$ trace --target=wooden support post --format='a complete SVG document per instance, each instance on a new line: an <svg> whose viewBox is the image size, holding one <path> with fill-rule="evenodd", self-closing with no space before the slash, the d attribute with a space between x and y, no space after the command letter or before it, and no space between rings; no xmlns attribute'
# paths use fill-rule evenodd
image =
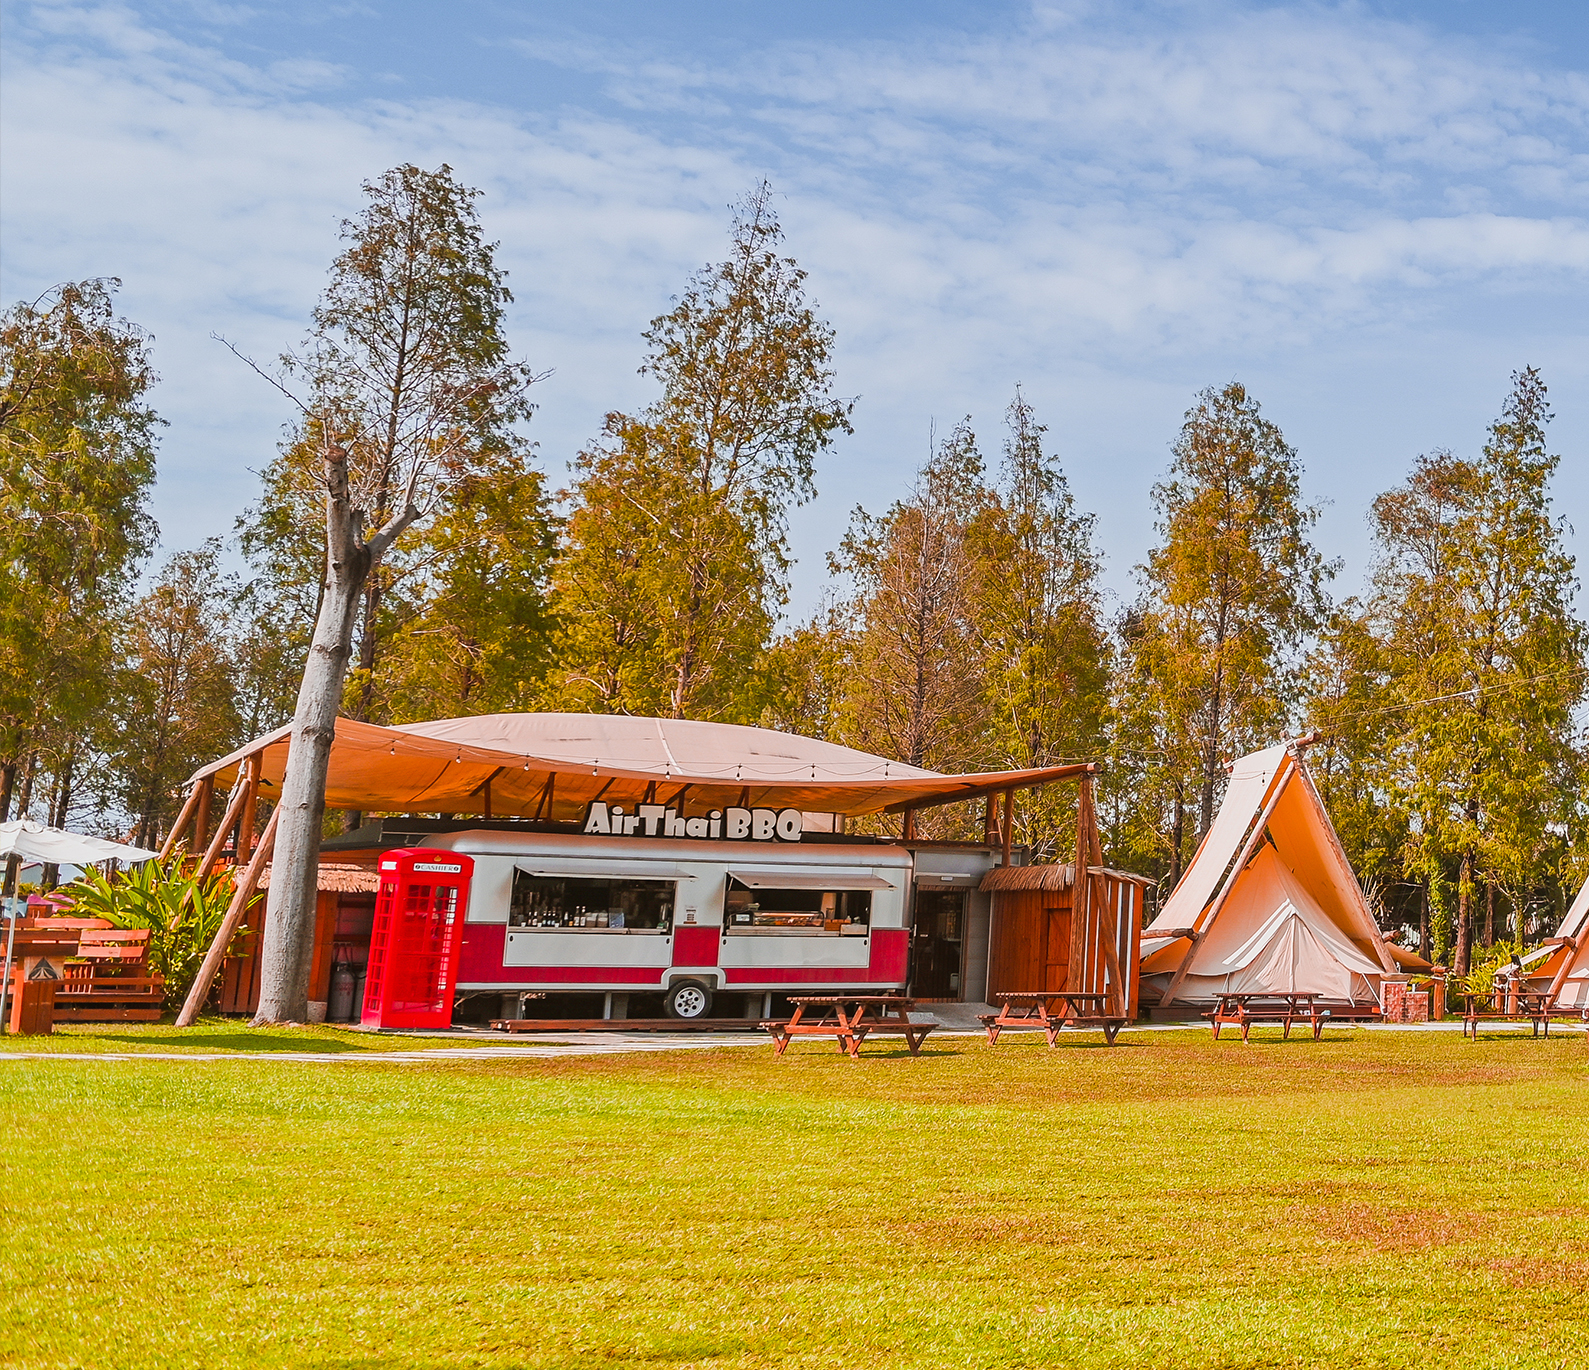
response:
<svg viewBox="0 0 1589 1370"><path fill-rule="evenodd" d="M917 836L916 825L916 811L912 809L906 809L903 814L902 833L902 841L915 841Z"/></svg>
<svg viewBox="0 0 1589 1370"><path fill-rule="evenodd" d="M194 822L194 835L189 849L190 853L203 850L209 839L209 829L213 792L213 786L206 780L200 793L199 802Z"/></svg>
<svg viewBox="0 0 1589 1370"><path fill-rule="evenodd" d="M215 976L219 970L230 942L242 920L255 893L264 867L272 855L280 809L274 811L242 877L238 882L227 911L176 1020L176 1026L190 1026L196 1018L206 999Z"/></svg>
<svg viewBox="0 0 1589 1370"><path fill-rule="evenodd" d="M257 819L257 803L261 758L255 758L252 780L245 793L245 800L237 829L237 836L234 849L234 865L241 868L248 860L254 844L254 832Z"/></svg>
<svg viewBox="0 0 1589 1370"><path fill-rule="evenodd" d="M985 797L984 820L984 845L991 847L998 844L998 835L994 795L990 794Z"/></svg>
<svg viewBox="0 0 1589 1370"><path fill-rule="evenodd" d="M1004 790L1002 838L1002 864L1007 867L1012 863L1013 824L1015 792L1013 788Z"/></svg>
<svg viewBox="0 0 1589 1370"><path fill-rule="evenodd" d="M186 830L200 802L201 794L209 788L209 782L206 777L195 782L160 850L159 858L162 862L172 854L181 836Z"/></svg>
<svg viewBox="0 0 1589 1370"><path fill-rule="evenodd" d="M257 787L259 764L258 757L245 758L240 779L240 787L233 795L224 816L208 846L194 874L195 881L201 881L210 873L233 826L237 822L246 803L250 802Z"/></svg>

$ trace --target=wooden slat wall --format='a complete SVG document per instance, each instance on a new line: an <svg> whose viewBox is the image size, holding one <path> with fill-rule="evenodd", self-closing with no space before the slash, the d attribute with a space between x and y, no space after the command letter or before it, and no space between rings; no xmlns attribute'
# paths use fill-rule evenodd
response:
<svg viewBox="0 0 1589 1370"><path fill-rule="evenodd" d="M261 899L245 916L243 926L250 931L243 955L226 958L220 977L219 1012L251 1014L257 1010L260 996L260 955L265 915L265 900ZM320 891L317 896L314 950L308 998L312 1000L328 999L339 895L333 891Z"/></svg>
<svg viewBox="0 0 1589 1370"><path fill-rule="evenodd" d="M1112 940L1122 980L1120 1000L1128 1017L1136 1017L1142 902L1140 886L1101 872L1094 872L1090 913L1080 927L1073 926L1071 891L1006 891L994 893L987 993L991 1003L1000 992L1067 989L1079 992L1106 992L1111 988L1104 938Z"/></svg>

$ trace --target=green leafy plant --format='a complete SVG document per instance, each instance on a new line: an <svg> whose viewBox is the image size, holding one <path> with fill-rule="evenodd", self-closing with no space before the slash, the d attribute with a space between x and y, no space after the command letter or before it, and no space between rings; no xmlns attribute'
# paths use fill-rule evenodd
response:
<svg viewBox="0 0 1589 1370"><path fill-rule="evenodd" d="M1516 957L1520 959L1526 950L1522 943L1499 941L1487 949L1475 949L1483 953L1482 958L1475 961L1468 975L1456 978L1456 982L1467 993L1487 999L1494 993L1496 975Z"/></svg>
<svg viewBox="0 0 1589 1370"><path fill-rule="evenodd" d="M150 929L148 959L150 967L165 978L165 1001L168 1008L180 1005L195 980L204 956L219 929L236 887L231 870L213 872L201 881L183 872L184 856L176 855L163 862L154 859L108 877L90 868L81 879L61 889L73 898L75 915L101 918L122 929ZM234 955L239 941L250 933L240 928L227 952Z"/></svg>

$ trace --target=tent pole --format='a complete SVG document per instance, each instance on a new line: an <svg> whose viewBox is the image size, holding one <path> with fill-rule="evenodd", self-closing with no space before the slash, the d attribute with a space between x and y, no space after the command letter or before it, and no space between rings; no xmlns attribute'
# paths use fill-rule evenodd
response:
<svg viewBox="0 0 1589 1370"><path fill-rule="evenodd" d="M1546 1008L1552 1008L1565 983L1567 977L1576 959L1579 942L1578 938L1568 937L1562 939L1566 953L1561 966L1553 978L1546 1004Z"/></svg>
<svg viewBox="0 0 1589 1370"><path fill-rule="evenodd" d="M202 787L208 787L208 778L195 781L160 851L159 858L162 863L171 855L182 833L186 830L199 803Z"/></svg>
<svg viewBox="0 0 1589 1370"><path fill-rule="evenodd" d="M229 945L256 891L261 874L272 854L280 809L279 805L272 813L265 830L250 860L243 877L237 884L232 900L176 1020L178 1027L191 1026L204 1002Z"/></svg>
<svg viewBox="0 0 1589 1370"><path fill-rule="evenodd" d="M1234 885L1236 877L1246 865L1255 847L1261 839L1268 821L1296 770L1296 761L1288 755L1269 798L1249 834L1234 864L1230 869L1212 906L1195 920L1190 946L1182 963L1160 1001L1158 1007L1167 1007L1178 993L1188 974L1203 932L1213 922Z"/></svg>

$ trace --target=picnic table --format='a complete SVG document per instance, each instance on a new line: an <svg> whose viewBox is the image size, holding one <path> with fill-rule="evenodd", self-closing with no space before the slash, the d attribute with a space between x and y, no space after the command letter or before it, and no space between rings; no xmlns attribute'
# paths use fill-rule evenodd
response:
<svg viewBox="0 0 1589 1370"><path fill-rule="evenodd" d="M988 1031L990 1045L995 1044L1002 1030L1043 1030L1050 1046L1056 1046L1059 1032L1067 1026L1080 1029L1101 1028L1107 1044L1112 1045L1120 1029L1127 1021L1125 1016L1107 1013L1109 994L1098 992L1056 991L1001 992L995 996L1001 1007L997 1014L977 1015Z"/></svg>
<svg viewBox="0 0 1589 1370"><path fill-rule="evenodd" d="M788 1001L795 1009L789 1020L763 1020L760 1025L773 1036L777 1055L782 1056L793 1037L801 1036L831 1036L837 1039L838 1049L857 1059L860 1046L869 1035L890 1034L903 1036L912 1056L918 1056L922 1042L939 1024L912 1022L909 1015L916 1001L899 995L840 994L791 996Z"/></svg>
<svg viewBox="0 0 1589 1370"><path fill-rule="evenodd" d="M1463 1027L1464 1037L1470 1036L1476 1040L1480 1023L1487 1021L1530 1021L1533 1036L1549 1035L1552 995L1547 991L1533 991L1519 990L1510 993L1515 1000L1515 1010L1493 1009L1491 996L1466 994Z"/></svg>
<svg viewBox="0 0 1589 1370"><path fill-rule="evenodd" d="M1220 993L1215 1008L1205 1015L1211 1019L1214 1039L1218 1039L1223 1025L1241 1026L1243 1042L1247 1041L1250 1028L1256 1022L1268 1022L1284 1024L1284 1038L1288 1040L1292 1024L1298 1021L1311 1023L1314 1040L1318 1040L1326 1023L1331 1017L1331 1011L1318 1004L1319 995L1313 992Z"/></svg>

